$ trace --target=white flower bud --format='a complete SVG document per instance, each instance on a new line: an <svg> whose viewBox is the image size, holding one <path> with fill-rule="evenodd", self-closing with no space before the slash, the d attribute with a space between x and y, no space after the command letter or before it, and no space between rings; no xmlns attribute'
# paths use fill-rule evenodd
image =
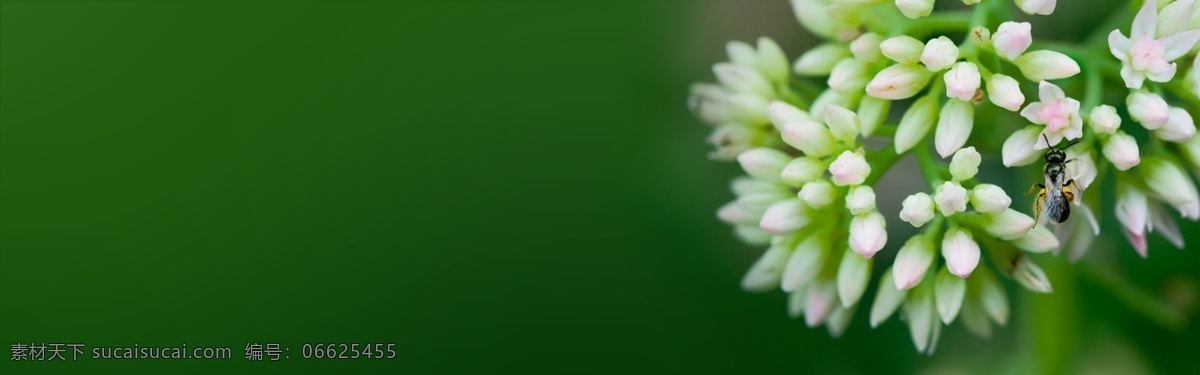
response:
<svg viewBox="0 0 1200 375"><path fill-rule="evenodd" d="M861 96L859 92L849 93L844 94L831 89L826 89L813 100L810 110L813 115L819 117L829 105L836 105L848 108L852 107L855 101L857 101Z"/></svg>
<svg viewBox="0 0 1200 375"><path fill-rule="evenodd" d="M827 124L834 137L846 144L853 144L858 135L860 126L858 115L842 106L830 104L824 107L826 124Z"/></svg>
<svg viewBox="0 0 1200 375"><path fill-rule="evenodd" d="M989 79L987 87L989 100L997 106L1014 112L1018 111L1025 101L1025 97L1020 90L1019 83L1014 78L1000 74L995 74Z"/></svg>
<svg viewBox="0 0 1200 375"><path fill-rule="evenodd" d="M883 59L883 55L880 46L883 40L881 36L872 32L866 32L850 44L850 50L856 58L865 62L872 63L877 62Z"/></svg>
<svg viewBox="0 0 1200 375"><path fill-rule="evenodd" d="M854 314L857 306L846 307L838 306L830 313L825 322L828 333L834 338L840 338L853 320Z"/></svg>
<svg viewBox="0 0 1200 375"><path fill-rule="evenodd" d="M1112 162L1115 168L1121 171L1126 171L1140 163L1139 148L1135 139L1131 136L1119 130L1118 132L1110 136L1104 143L1102 152L1107 159Z"/></svg>
<svg viewBox="0 0 1200 375"><path fill-rule="evenodd" d="M1051 15L1055 9L1056 3L1057 0L1016 0L1016 3L1021 10L1026 13L1032 15L1036 14L1039 15Z"/></svg>
<svg viewBox="0 0 1200 375"><path fill-rule="evenodd" d="M838 151L833 136L827 127L814 121L799 121L786 124L781 131L783 141L789 145L811 156L825 156Z"/></svg>
<svg viewBox="0 0 1200 375"><path fill-rule="evenodd" d="M784 168L792 159L786 153L772 148L761 147L748 150L739 154L737 158L738 162L748 175L757 179L768 182L781 182L780 174Z"/></svg>
<svg viewBox="0 0 1200 375"><path fill-rule="evenodd" d="M756 224L750 225L738 225L734 226L734 235L745 244L756 247L766 245L770 243L774 236L764 231Z"/></svg>
<svg viewBox="0 0 1200 375"><path fill-rule="evenodd" d="M974 121L974 105L970 102L958 100L949 100L941 110L937 122L934 141L935 148L939 155L944 158L958 151L967 141L973 129Z"/></svg>
<svg viewBox="0 0 1200 375"><path fill-rule="evenodd" d="M1032 44L1031 24L1027 22L1016 22L1008 21L1000 24L995 34L992 38L994 49L999 56L1011 61L1017 59Z"/></svg>
<svg viewBox="0 0 1200 375"><path fill-rule="evenodd" d="M824 265L830 251L830 241L828 233L817 233L809 236L798 245L790 256L785 266L781 287L786 292L793 292L806 286L815 279Z"/></svg>
<svg viewBox="0 0 1200 375"><path fill-rule="evenodd" d="M817 157L808 156L794 159L786 165L780 174L780 177L783 182L791 186L798 187L823 177L827 166Z"/></svg>
<svg viewBox="0 0 1200 375"><path fill-rule="evenodd" d="M775 203L769 206L763 214L759 224L760 228L769 233L780 235L784 235L792 233L806 226L811 222L812 208L808 206L802 201L798 199L787 199Z"/></svg>
<svg viewBox="0 0 1200 375"><path fill-rule="evenodd" d="M782 198L787 198L790 194L789 190L776 184L756 179L751 178L747 176L741 176L732 180L730 186L735 195L740 196L761 193L776 193Z"/></svg>
<svg viewBox="0 0 1200 375"><path fill-rule="evenodd" d="M799 195L811 208L820 209L828 206L833 203L834 195L834 186L825 180L820 179L805 184L799 191Z"/></svg>
<svg viewBox="0 0 1200 375"><path fill-rule="evenodd" d="M1141 175L1152 193L1159 199L1168 203L1176 208L1184 218L1194 221L1200 218L1200 193L1197 192L1197 188L1188 174L1177 164L1159 157L1149 157L1141 163Z"/></svg>
<svg viewBox="0 0 1200 375"><path fill-rule="evenodd" d="M1055 51L1045 50L1039 50L1023 54L1014 61L1014 63L1026 78L1033 81L1038 81L1059 79L1071 77L1079 73L1080 69L1079 65L1069 57L1064 54Z"/></svg>
<svg viewBox="0 0 1200 375"><path fill-rule="evenodd" d="M805 323L810 329L819 325L835 310L837 304L837 294L836 285L833 281L817 280L808 291L805 303Z"/></svg>
<svg viewBox="0 0 1200 375"><path fill-rule="evenodd" d="M950 70L944 76L944 80L946 85L947 97L954 98L966 102L972 101L981 84L981 76L976 64L969 62L958 62L953 64Z"/></svg>
<svg viewBox="0 0 1200 375"><path fill-rule="evenodd" d="M844 151L830 166L829 171L835 184L839 186L854 185L858 185L863 183L870 173L871 167L866 161L862 154L849 151Z"/></svg>
<svg viewBox="0 0 1200 375"><path fill-rule="evenodd" d="M924 49L925 44L918 40L910 36L904 35L888 38L881 43L880 48L883 55L896 62L902 64L915 64L920 61L921 55Z"/></svg>
<svg viewBox="0 0 1200 375"><path fill-rule="evenodd" d="M1155 130L1165 124L1169 118L1169 107L1163 98L1157 94L1141 91L1133 91L1127 98L1127 105L1131 118L1140 123L1147 129L1151 130Z"/></svg>
<svg viewBox="0 0 1200 375"><path fill-rule="evenodd" d="M933 283L927 283L911 291L904 305L905 317L910 329L910 333L918 352L925 353L933 345L934 337L940 329L941 325L937 323L937 318L935 310Z"/></svg>
<svg viewBox="0 0 1200 375"><path fill-rule="evenodd" d="M1192 0L1179 0L1169 4L1158 13L1157 31L1157 35L1163 36L1175 34L1185 31L1189 28L1194 13Z"/></svg>
<svg viewBox="0 0 1200 375"><path fill-rule="evenodd" d="M981 252L979 245L973 240L973 236L967 231L956 228L946 231L943 238L942 247L942 255L945 259L949 272L962 278L965 278L971 275L978 265Z"/></svg>
<svg viewBox="0 0 1200 375"><path fill-rule="evenodd" d="M770 98L774 96L774 90L770 82L757 71L747 67L730 63L719 63L714 65L713 70L719 82L724 86L735 92L753 94L761 96L765 98Z"/></svg>
<svg viewBox="0 0 1200 375"><path fill-rule="evenodd" d="M972 179L978 172L981 160L981 156L974 147L966 147L955 152L949 167L950 172L954 180L961 181Z"/></svg>
<svg viewBox="0 0 1200 375"><path fill-rule="evenodd" d="M935 283L935 300L938 313L943 323L948 325L955 320L962 306L966 290L966 281L943 268L938 274Z"/></svg>
<svg viewBox="0 0 1200 375"><path fill-rule="evenodd" d="M902 220L911 224L915 227L920 227L932 220L935 216L934 206L933 201L929 195L923 192L919 192L909 196L902 202L902 209L899 216Z"/></svg>
<svg viewBox="0 0 1200 375"><path fill-rule="evenodd" d="M876 208L876 196L872 187L865 185L851 187L845 199L846 203L846 207L853 215L859 215L871 212Z"/></svg>
<svg viewBox="0 0 1200 375"><path fill-rule="evenodd" d="M1036 148L1039 137L1044 128L1039 126L1026 126L1026 127L1013 133L1004 143L1002 147L1002 154L1003 164L1007 167L1021 166L1029 164L1038 159L1041 155Z"/></svg>
<svg viewBox="0 0 1200 375"><path fill-rule="evenodd" d="M934 0L895 0L895 4L902 14L908 18L913 19L921 18L931 14L934 6Z"/></svg>
<svg viewBox="0 0 1200 375"><path fill-rule="evenodd" d="M1030 291L1041 293L1049 293L1053 291L1050 283L1043 270L1034 263L1026 256L1020 256L1013 270L1013 279Z"/></svg>
<svg viewBox="0 0 1200 375"><path fill-rule="evenodd" d="M792 249L781 246L772 246L752 265L741 281L741 285L744 290L752 292L764 292L773 290L779 287L782 277L784 267Z"/></svg>
<svg viewBox="0 0 1200 375"><path fill-rule="evenodd" d="M851 51L844 45L837 43L827 43L818 46L801 55L794 65L793 70L798 74L806 76L817 76L828 75L833 69L838 62L847 57L851 56Z"/></svg>
<svg viewBox="0 0 1200 375"><path fill-rule="evenodd" d="M1044 253L1058 248L1059 242L1055 234L1044 226L1039 226L1032 229L1024 236L1014 241L1015 245L1022 250L1033 253Z"/></svg>
<svg viewBox="0 0 1200 375"><path fill-rule="evenodd" d="M788 103L777 100L771 100L766 107L766 111L769 121L778 129L782 129L782 127L788 123L802 121L812 120L808 113Z"/></svg>
<svg viewBox="0 0 1200 375"><path fill-rule="evenodd" d="M765 110L768 105L768 101L757 95L744 93L729 95L729 104L731 113L738 122L750 125L759 125L768 123L769 119Z"/></svg>
<svg viewBox="0 0 1200 375"><path fill-rule="evenodd" d="M837 287L839 298L843 307L850 307L854 305L861 299L871 275L872 261L866 259L852 251L846 250L839 265L837 277Z"/></svg>
<svg viewBox="0 0 1200 375"><path fill-rule="evenodd" d="M977 296L973 295L968 295L963 304L960 315L964 326L969 332L977 337L984 339L989 339L992 333L992 329L982 305Z"/></svg>
<svg viewBox="0 0 1200 375"><path fill-rule="evenodd" d="M937 96L925 96L916 100L905 113L901 119L896 131L894 145L897 153L903 153L911 149L919 143L933 126L939 111L938 100Z"/></svg>
<svg viewBox="0 0 1200 375"><path fill-rule="evenodd" d="M872 257L886 245L887 239L887 235L884 216L877 212L872 212L865 214L856 216L851 220L849 232L849 244L851 249L856 253L867 259Z"/></svg>
<svg viewBox="0 0 1200 375"><path fill-rule="evenodd" d="M948 38L943 36L938 38L929 40L926 44L920 59L927 69L935 72L943 70L953 65L960 55L957 46Z"/></svg>
<svg viewBox="0 0 1200 375"><path fill-rule="evenodd" d="M759 63L757 53L751 45L741 41L730 41L726 43L726 51L730 62L742 66L753 69L758 69Z"/></svg>
<svg viewBox="0 0 1200 375"><path fill-rule="evenodd" d="M896 64L888 67L878 73L868 84L866 89L867 94L875 98L891 100L907 99L915 95L928 84L933 75L930 71L920 66L912 64Z"/></svg>
<svg viewBox="0 0 1200 375"><path fill-rule="evenodd" d="M688 101L688 107L695 116L702 121L709 124L721 124L733 120L733 114L729 104L729 98L731 94L719 85L703 83L696 83L691 86Z"/></svg>
<svg viewBox="0 0 1200 375"><path fill-rule="evenodd" d="M1200 168L1200 137L1193 137L1186 142L1182 144L1181 152L1192 168Z"/></svg>
<svg viewBox="0 0 1200 375"><path fill-rule="evenodd" d="M746 225L757 224L761 218L763 211L757 211L744 204L740 204L737 200L726 204L719 208L717 212L718 218L722 221L730 224L741 225Z"/></svg>
<svg viewBox="0 0 1200 375"><path fill-rule="evenodd" d="M794 13L801 25L815 34L830 39L835 39L846 30L842 23L830 16L829 9L830 5L829 1L823 0L791 0Z"/></svg>
<svg viewBox="0 0 1200 375"><path fill-rule="evenodd" d="M1003 287L991 272L984 267L980 273L975 277L967 279L972 292L979 295L979 299L989 317L998 324L1002 326L1006 324L1010 311L1007 298Z"/></svg>
<svg viewBox="0 0 1200 375"><path fill-rule="evenodd" d="M970 201L975 210L981 213L992 214L997 214L1005 212L1011 204L1011 198L1007 196L1003 189L998 186L990 184L979 184L973 188Z"/></svg>
<svg viewBox="0 0 1200 375"><path fill-rule="evenodd" d="M1109 105L1101 105L1092 109L1090 114L1089 119L1094 131L1098 133L1109 134L1113 134L1118 130L1121 123L1121 118L1117 113L1116 108Z"/></svg>
<svg viewBox="0 0 1200 375"><path fill-rule="evenodd" d="M860 121L860 132L864 137L872 135L877 128L884 122L890 109L891 101L877 98L870 96L866 96L861 99L857 111L857 115Z"/></svg>
<svg viewBox="0 0 1200 375"><path fill-rule="evenodd" d="M860 91L864 88L872 77L870 75L870 67L867 63L852 57L848 57L843 59L832 69L827 83L830 89L843 93L850 93Z"/></svg>
<svg viewBox="0 0 1200 375"><path fill-rule="evenodd" d="M921 282L933 260L934 250L931 241L923 235L914 235L901 248L897 254L893 268L895 287L900 290L907 290Z"/></svg>
<svg viewBox="0 0 1200 375"><path fill-rule="evenodd" d="M1097 177L1098 173L1092 153L1090 149L1077 148L1068 152L1068 160L1074 160L1067 165L1068 170L1075 180L1081 189L1087 189ZM1078 198L1080 193L1076 192Z"/></svg>
<svg viewBox="0 0 1200 375"><path fill-rule="evenodd" d="M959 184L952 182L946 182L936 188L937 189L933 199L944 216L950 216L956 213L965 211L968 199L966 190Z"/></svg>
<svg viewBox="0 0 1200 375"><path fill-rule="evenodd" d="M986 232L999 239L1008 241L1015 240L1027 234L1034 224L1034 219L1018 211L1010 208L999 214L988 214L982 215L982 223Z"/></svg>
<svg viewBox="0 0 1200 375"><path fill-rule="evenodd" d="M789 73L789 64L786 55L776 42L767 37L760 37L757 41L757 60L761 71L769 80L780 83L787 82Z"/></svg>
<svg viewBox="0 0 1200 375"><path fill-rule="evenodd" d="M1149 207L1148 198L1142 190L1134 186L1124 183L1119 183L1117 189L1117 195L1114 209L1115 215L1125 231L1139 237L1144 237L1150 221L1149 216Z"/></svg>
<svg viewBox="0 0 1200 375"><path fill-rule="evenodd" d="M1192 117L1186 110L1176 107L1172 107L1168 112L1168 120L1154 133L1160 138L1167 141L1178 143L1187 142L1196 132L1196 128Z"/></svg>
<svg viewBox="0 0 1200 375"><path fill-rule="evenodd" d="M992 43L992 38L991 31L985 27L981 26L975 26L971 31L968 36L969 39L973 45L980 49L989 49Z"/></svg>
<svg viewBox="0 0 1200 375"><path fill-rule="evenodd" d="M787 309L789 317L794 318L798 318L803 315L807 298L807 288L802 288L802 289L788 293Z"/></svg>
<svg viewBox="0 0 1200 375"><path fill-rule="evenodd" d="M906 298L907 291L896 289L892 269L888 268L881 276L877 293L872 304L869 320L872 328L876 327L894 313L894 312Z"/></svg>

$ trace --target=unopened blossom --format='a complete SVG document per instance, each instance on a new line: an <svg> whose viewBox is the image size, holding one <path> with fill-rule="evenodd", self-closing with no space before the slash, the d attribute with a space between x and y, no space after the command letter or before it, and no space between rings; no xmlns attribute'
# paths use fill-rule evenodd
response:
<svg viewBox="0 0 1200 375"><path fill-rule="evenodd" d="M968 200L966 189L954 182L945 182L937 188L934 200L942 214L949 217L955 213L965 211Z"/></svg>
<svg viewBox="0 0 1200 375"><path fill-rule="evenodd" d="M942 325L938 323L935 306L934 283L924 283L910 292L903 306L906 319L909 326L911 337L918 352L923 353L929 353L936 344Z"/></svg>
<svg viewBox="0 0 1200 375"><path fill-rule="evenodd" d="M1032 15L1049 15L1053 13L1055 9L1057 0L1016 0L1016 3L1021 10L1026 13Z"/></svg>
<svg viewBox="0 0 1200 375"><path fill-rule="evenodd" d="M1012 61L1019 57L1032 44L1031 28L1031 24L1027 22L1016 22L1008 21L1000 24L996 32L992 37L992 43L997 54L1006 59Z"/></svg>
<svg viewBox="0 0 1200 375"><path fill-rule="evenodd" d="M832 154L838 150L832 134L828 128L824 125L814 121L798 121L786 124L783 128L781 134L784 142L808 155L815 156L824 156Z"/></svg>
<svg viewBox="0 0 1200 375"><path fill-rule="evenodd" d="M1092 152L1090 148L1086 148L1078 146L1068 151L1068 159L1073 161L1067 164L1069 174L1082 189L1087 189L1098 176L1098 172ZM1080 196L1081 192L1076 192L1077 201Z"/></svg>
<svg viewBox="0 0 1200 375"><path fill-rule="evenodd" d="M871 212L876 208L876 196L871 186L863 185L851 187L845 199L846 207L852 214L859 215Z"/></svg>
<svg viewBox="0 0 1200 375"><path fill-rule="evenodd" d="M781 283L781 289L787 292L797 291L806 286L816 279L826 259L829 255L831 243L827 231L810 235L797 245L786 263Z"/></svg>
<svg viewBox="0 0 1200 375"><path fill-rule="evenodd" d="M1032 229L1024 236L1013 241L1014 245L1023 250L1032 253L1046 253L1059 247L1059 239L1046 226L1039 226Z"/></svg>
<svg viewBox="0 0 1200 375"><path fill-rule="evenodd" d="M839 62L843 59L851 56L851 52L846 46L836 43L827 43L818 46L802 54L793 66L793 70L798 74L808 76L819 76L828 75Z"/></svg>
<svg viewBox="0 0 1200 375"><path fill-rule="evenodd" d="M780 173L780 178L782 182L795 187L800 187L807 183L814 181L823 177L827 166L818 157L801 157L794 159L788 163Z"/></svg>
<svg viewBox="0 0 1200 375"><path fill-rule="evenodd" d="M774 97L775 93L773 86L760 72L748 67L731 63L719 63L714 65L713 72L720 83L724 86L735 92L753 94L768 98Z"/></svg>
<svg viewBox="0 0 1200 375"><path fill-rule="evenodd" d="M1025 101L1025 97L1020 90L1019 84L1014 78L1001 74L993 74L987 83L988 97L993 104L1010 111L1018 111Z"/></svg>
<svg viewBox="0 0 1200 375"><path fill-rule="evenodd" d="M1115 214L1122 227L1123 232L1138 254L1145 258L1147 254L1147 244L1146 237L1150 223L1149 202L1145 192L1139 188L1126 183L1120 183L1117 187L1117 195L1114 207Z"/></svg>
<svg viewBox="0 0 1200 375"><path fill-rule="evenodd" d="M888 268L881 276L876 295L871 306L869 317L870 324L872 328L878 327L878 325L892 315L905 299L907 292L906 290L901 290L895 287L894 276L892 269Z"/></svg>
<svg viewBox="0 0 1200 375"><path fill-rule="evenodd" d="M1015 132L1005 141L1002 147L1002 162L1007 167L1020 166L1029 164L1038 159L1043 154L1036 147L1041 140L1040 135L1046 128L1038 126L1028 126Z"/></svg>
<svg viewBox="0 0 1200 375"><path fill-rule="evenodd" d="M861 298L870 280L872 264L873 262L852 251L847 250L843 253L841 263L840 261L837 276L837 284L838 298L841 302L842 307L850 307L855 305Z"/></svg>
<svg viewBox="0 0 1200 375"><path fill-rule="evenodd" d="M953 98L968 102L972 100L981 83L981 76L976 64L969 62L959 62L952 65L951 69L944 75L944 81L946 85L947 96Z"/></svg>
<svg viewBox="0 0 1200 375"><path fill-rule="evenodd" d="M1197 131L1192 117L1184 108L1172 107L1168 112L1168 120L1158 129L1154 133L1160 138L1167 141L1178 143L1185 142L1193 137Z"/></svg>
<svg viewBox="0 0 1200 375"><path fill-rule="evenodd" d="M972 44L979 48L987 49L992 43L992 36L991 31L984 26L980 25L973 28L968 34L968 38Z"/></svg>
<svg viewBox="0 0 1200 375"><path fill-rule="evenodd" d="M979 263L981 251L979 246L974 240L970 232L956 228L948 230L944 235L941 249L942 255L945 259L949 272L959 277L964 278L970 276Z"/></svg>
<svg viewBox="0 0 1200 375"><path fill-rule="evenodd" d="M737 159L742 168L751 176L757 179L769 182L780 182L780 173L791 160L787 154L775 149L762 147L749 150L738 155Z"/></svg>
<svg viewBox="0 0 1200 375"><path fill-rule="evenodd" d="M769 120L776 128L781 130L787 123L802 121L809 121L813 119L808 113L788 103L778 100L768 101L766 108L766 113Z"/></svg>
<svg viewBox="0 0 1200 375"><path fill-rule="evenodd" d="M1033 227L1034 219L1018 211L1010 208L999 214L983 215L981 222L985 231L990 234L1002 240L1010 241L1015 240L1023 236Z"/></svg>
<svg viewBox="0 0 1200 375"><path fill-rule="evenodd" d="M860 132L864 137L871 136L878 127L883 123L887 116L890 109L891 101L868 96L866 96L861 99L856 113L859 119L860 127Z"/></svg>
<svg viewBox="0 0 1200 375"><path fill-rule="evenodd" d="M884 40L880 45L881 53L886 57L900 64L914 64L920 62L921 57L925 44L915 38L905 35L900 35Z"/></svg>
<svg viewBox="0 0 1200 375"><path fill-rule="evenodd" d="M936 275L935 284L935 294L936 308L939 316L944 324L949 324L956 319L962 306L966 292L966 281L944 268Z"/></svg>
<svg viewBox="0 0 1200 375"><path fill-rule="evenodd" d="M1081 70L1077 62L1064 54L1059 52L1048 50L1040 50L1024 53L1013 62L1025 77L1034 81L1050 80L1067 78L1078 74Z"/></svg>
<svg viewBox="0 0 1200 375"><path fill-rule="evenodd" d="M896 288L900 290L907 290L917 285L924 277L933 260L934 250L930 239L923 235L917 235L910 238L901 248L898 252L893 267L893 276Z"/></svg>
<svg viewBox="0 0 1200 375"><path fill-rule="evenodd" d="M998 186L990 184L979 184L972 188L970 202L973 208L980 213L991 214L999 214L1005 212L1011 204L1012 200L1004 191L1003 189Z"/></svg>
<svg viewBox="0 0 1200 375"><path fill-rule="evenodd" d="M1155 130L1162 126L1169 118L1169 107L1165 100L1160 96L1156 94L1143 91L1133 91L1127 98L1126 103L1131 117L1149 130Z"/></svg>
<svg viewBox="0 0 1200 375"><path fill-rule="evenodd" d="M898 100L910 98L922 90L929 82L934 74L927 69L915 64L896 64L884 69L875 75L866 88L867 94L876 98L890 100Z"/></svg>
<svg viewBox="0 0 1200 375"><path fill-rule="evenodd" d="M1159 13L1156 30L1157 35L1170 35L1185 31L1190 28L1196 28L1191 25L1193 21L1193 17L1200 17L1200 15L1195 14L1193 0L1178 0L1172 2L1163 8Z"/></svg>
<svg viewBox="0 0 1200 375"><path fill-rule="evenodd" d="M1139 147L1135 139L1122 131L1118 132L1110 136L1104 143L1102 151L1103 155L1113 164L1115 168L1121 171L1126 171L1140 163Z"/></svg>
<svg viewBox="0 0 1200 375"><path fill-rule="evenodd" d="M1200 168L1200 137L1193 137L1181 145L1181 154L1190 165L1193 168Z"/></svg>
<svg viewBox="0 0 1200 375"><path fill-rule="evenodd" d="M1008 300L1003 287L996 278L994 274L985 267L980 272L976 273L976 277L969 278L968 282L975 285L970 286L974 292L978 292L979 296L979 300L988 316L999 325L1006 325L1010 312Z"/></svg>
<svg viewBox="0 0 1200 375"><path fill-rule="evenodd" d="M805 307L805 323L810 328L816 327L822 323L835 311L838 304L837 297L836 282L832 280L817 280L809 289L806 296Z"/></svg>
<svg viewBox="0 0 1200 375"><path fill-rule="evenodd" d="M1146 1L1135 17L1128 38L1118 30L1113 30L1109 35L1110 52L1122 62L1121 75L1128 88L1140 89L1145 79L1157 82L1167 82L1175 75L1177 68L1173 61L1187 54L1200 39L1200 30L1191 30L1174 33L1159 34L1157 30L1159 16L1155 1ZM1162 31L1176 31L1168 27Z"/></svg>
<svg viewBox="0 0 1200 375"><path fill-rule="evenodd" d="M909 196L902 202L902 209L899 216L902 220L911 224L915 227L920 227L932 220L935 215L933 199L928 194L921 192L917 193Z"/></svg>
<svg viewBox="0 0 1200 375"><path fill-rule="evenodd" d="M878 34L871 32L867 32L855 39L850 45L850 49L855 58L865 62L872 63L877 62L882 60L884 56L881 50L881 45L883 38Z"/></svg>
<svg viewBox="0 0 1200 375"><path fill-rule="evenodd" d="M1039 267L1027 256L1020 256L1013 270L1012 278L1028 290L1041 293L1049 293L1053 291L1050 283L1043 270Z"/></svg>
<svg viewBox="0 0 1200 375"><path fill-rule="evenodd" d="M849 232L849 245L852 250L863 257L868 259L872 257L885 246L887 239L887 234L883 215L877 212L872 212L865 214L856 216L851 220Z"/></svg>
<svg viewBox="0 0 1200 375"><path fill-rule="evenodd" d="M792 8L797 19L802 26L813 33L826 38L842 42L849 42L860 34L857 24L850 22L845 18L831 17L831 5L829 0L791 0Z"/></svg>
<svg viewBox="0 0 1200 375"><path fill-rule="evenodd" d="M862 184L871 172L871 168L861 153L845 151L830 165L829 171L835 184L839 186L856 185Z"/></svg>
<svg viewBox="0 0 1200 375"><path fill-rule="evenodd" d="M838 62L831 71L827 83L830 89L844 93L849 93L861 91L872 77L871 72L870 65L864 61L851 57L847 57Z"/></svg>
<svg viewBox="0 0 1200 375"><path fill-rule="evenodd" d="M949 100L942 108L938 117L934 140L935 149L941 157L945 158L959 150L967 141L974 127L974 105L970 102L958 100Z"/></svg>
<svg viewBox="0 0 1200 375"><path fill-rule="evenodd" d="M934 0L895 0L895 5L901 12L905 16L911 19L915 19L927 16L932 12L934 4Z"/></svg>
<svg viewBox="0 0 1200 375"><path fill-rule="evenodd" d="M833 203L835 193L833 185L823 179L806 183L800 190L799 195L805 202L809 206L816 209L820 209L828 206Z"/></svg>
<svg viewBox="0 0 1200 375"><path fill-rule="evenodd" d="M782 246L772 246L755 262L744 276L741 282L741 286L745 290L753 292L763 292L773 290L779 287L784 267L792 249Z"/></svg>
<svg viewBox="0 0 1200 375"><path fill-rule="evenodd" d="M1159 157L1154 157L1143 160L1139 169L1142 177L1155 197L1175 207L1183 217L1195 221L1200 219L1200 195L1195 184L1189 175L1175 162Z"/></svg>
<svg viewBox="0 0 1200 375"><path fill-rule="evenodd" d="M944 70L954 64L959 56L959 51L956 45L949 38L942 36L928 41L925 46L920 59L927 69L935 72Z"/></svg>
<svg viewBox="0 0 1200 375"><path fill-rule="evenodd" d="M853 144L859 132L861 126L858 116L855 112L838 105L827 105L824 109L824 116L827 124L831 132L835 138L846 144Z"/></svg>
<svg viewBox="0 0 1200 375"><path fill-rule="evenodd" d="M981 156L974 147L966 147L955 152L949 167L950 173L955 181L964 181L974 178L978 172L981 161Z"/></svg>
<svg viewBox="0 0 1200 375"><path fill-rule="evenodd" d="M1121 123L1121 118L1117 113L1115 107L1108 105L1100 105L1092 109L1089 118L1092 127L1095 132L1105 134L1113 134L1118 130Z"/></svg>
<svg viewBox="0 0 1200 375"><path fill-rule="evenodd" d="M1049 145L1044 142L1035 142L1034 148L1039 150L1057 144L1065 138L1069 140L1083 137L1083 120L1079 114L1080 104L1077 100L1065 96L1064 92L1058 86L1043 80L1039 85L1039 97L1041 101L1031 103L1022 110L1021 115L1035 124L1045 125L1045 129L1040 133L1048 139Z"/></svg>
<svg viewBox="0 0 1200 375"><path fill-rule="evenodd" d="M765 77L774 82L787 82L789 73L788 68L789 63L785 54L782 49L773 39L765 37L760 37L757 41L757 57L758 67Z"/></svg>
<svg viewBox="0 0 1200 375"><path fill-rule="evenodd" d="M895 147L897 153L903 153L915 147L925 136L933 126L937 118L939 110L938 102L938 98L934 96L925 96L916 100L905 113L901 119L897 127L894 143Z"/></svg>
<svg viewBox="0 0 1200 375"><path fill-rule="evenodd" d="M770 233L778 235L790 234L804 227L810 223L812 219L812 209L805 203L799 199L788 199L773 204L767 208L763 214L759 224L760 228Z"/></svg>
<svg viewBox="0 0 1200 375"><path fill-rule="evenodd" d="M709 157L715 160L733 160L742 153L750 149L758 146L764 144L767 137L766 132L761 128L745 126L738 124L725 124L717 127L706 139L707 142L715 147L715 151L710 152Z"/></svg>

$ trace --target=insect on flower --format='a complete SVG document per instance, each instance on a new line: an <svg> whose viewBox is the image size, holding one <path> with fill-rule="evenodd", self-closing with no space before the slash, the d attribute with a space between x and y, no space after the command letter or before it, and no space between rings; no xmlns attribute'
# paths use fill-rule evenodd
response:
<svg viewBox="0 0 1200 375"><path fill-rule="evenodd" d="M1071 209L1070 204L1074 201L1076 192L1081 190L1073 179L1068 177L1065 165L1075 160L1066 160L1066 154L1064 150L1079 142L1078 138L1061 148L1054 148L1049 142L1048 138L1043 134L1048 149L1044 156L1046 164L1043 170L1046 184L1038 183L1031 187L1031 193L1035 190L1039 191L1035 205L1035 211L1034 228L1038 223L1045 207L1046 216L1054 223L1063 223L1069 218Z"/></svg>

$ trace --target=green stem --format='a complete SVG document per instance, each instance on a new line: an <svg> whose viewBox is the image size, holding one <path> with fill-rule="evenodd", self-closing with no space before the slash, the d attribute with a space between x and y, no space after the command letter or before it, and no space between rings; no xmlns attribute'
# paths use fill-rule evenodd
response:
<svg viewBox="0 0 1200 375"><path fill-rule="evenodd" d="M936 190L937 186L943 182L940 174L941 166L933 159L932 154L928 147L922 141L914 150L919 168L926 181L932 190Z"/></svg>
<svg viewBox="0 0 1200 375"><path fill-rule="evenodd" d="M867 155L868 162L872 167L871 172L865 181L863 185L873 186L899 159L901 155L895 152L894 146L889 146L888 148L877 152L872 152Z"/></svg>
<svg viewBox="0 0 1200 375"><path fill-rule="evenodd" d="M968 30L971 25L972 16L972 12L964 11L957 11L955 12L944 12L932 15L913 21L909 26L895 30L894 35L906 34L914 37L918 39L923 39L934 33L949 32L962 32Z"/></svg>

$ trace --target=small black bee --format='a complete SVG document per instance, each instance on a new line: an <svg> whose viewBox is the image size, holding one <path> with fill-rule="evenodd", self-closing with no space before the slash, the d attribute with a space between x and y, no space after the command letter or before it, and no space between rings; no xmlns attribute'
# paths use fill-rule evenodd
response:
<svg viewBox="0 0 1200 375"><path fill-rule="evenodd" d="M1039 191L1035 206L1036 214L1034 224L1035 228L1041 217L1044 208L1049 219L1055 223L1063 223L1069 218L1071 210L1070 206L1075 197L1075 192L1080 190L1075 180L1067 176L1066 164L1075 160L1066 160L1066 154L1064 150L1079 142L1079 140L1072 141L1065 146L1057 149L1050 145L1047 137L1043 134L1049 150L1043 155L1046 164L1043 170L1045 178L1045 184L1038 183L1031 188L1030 192Z"/></svg>

